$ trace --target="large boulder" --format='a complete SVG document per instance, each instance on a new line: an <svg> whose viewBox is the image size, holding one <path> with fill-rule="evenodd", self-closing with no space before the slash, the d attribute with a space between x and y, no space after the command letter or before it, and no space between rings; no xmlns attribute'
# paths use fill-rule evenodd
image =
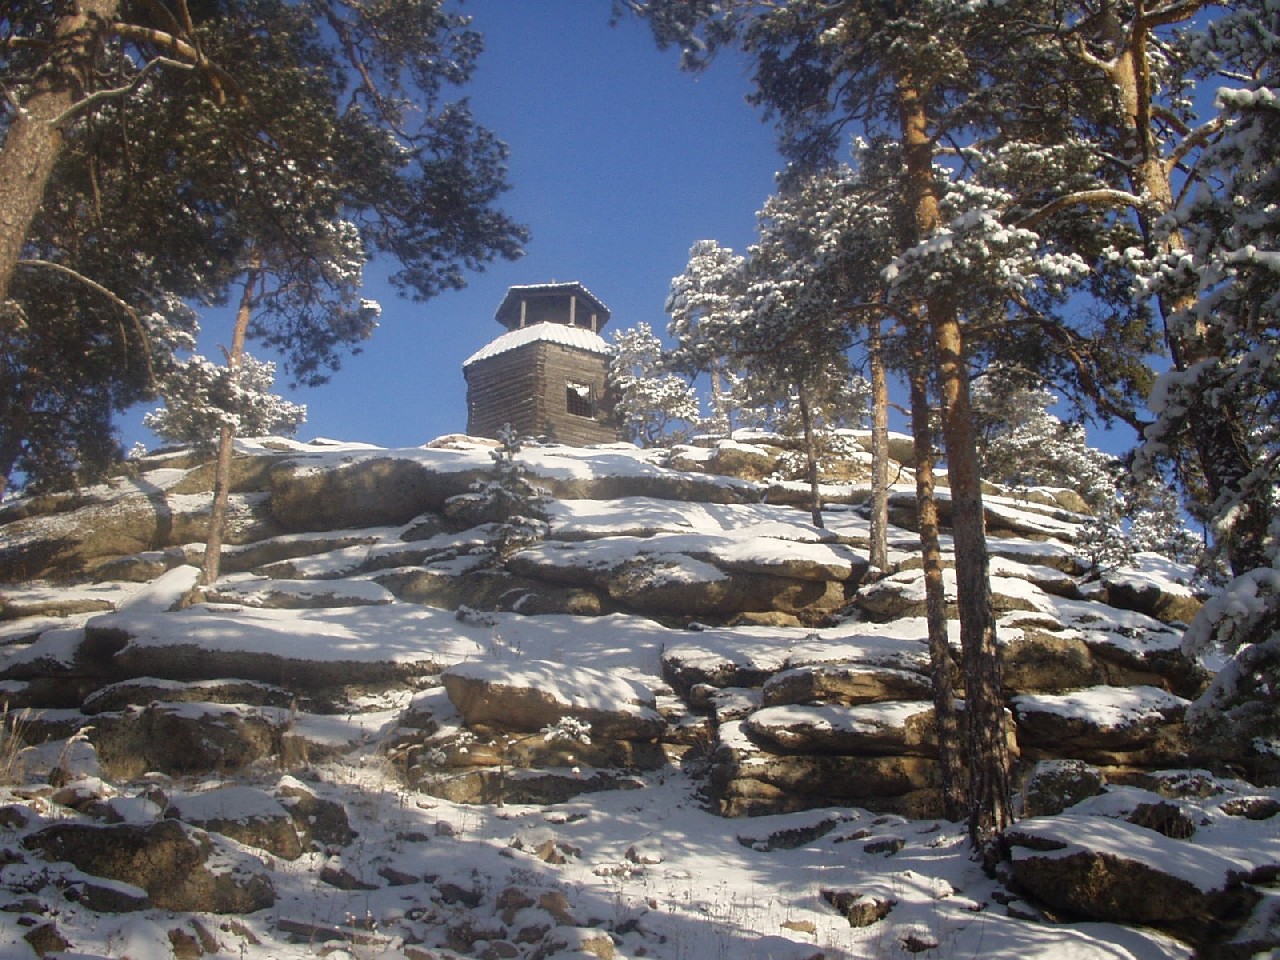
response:
<svg viewBox="0 0 1280 960"><path fill-rule="evenodd" d="M819 664L794 667L773 675L763 685L762 694L764 706L790 704L823 703L854 704L894 700L924 700L932 697L932 686L929 678L917 672L873 664Z"/></svg>
<svg viewBox="0 0 1280 960"><path fill-rule="evenodd" d="M595 617L610 612L613 605L602 590L584 586L554 584L528 577L518 576L501 569L485 568L457 573L428 569L405 569L401 568L378 576L375 580L402 601L453 610L463 607L485 611L510 611L530 615L557 613Z"/></svg>
<svg viewBox="0 0 1280 960"><path fill-rule="evenodd" d="M893 756L778 753L760 746L746 734L745 723L722 723L719 743L712 757L710 792L715 810L726 816L752 816L832 806L857 806L874 811L920 818L936 817L942 813L936 760L922 756Z"/></svg>
<svg viewBox="0 0 1280 960"><path fill-rule="evenodd" d="M1092 648L1079 635L1043 618L1018 619L1018 615L1011 615L1001 621L1001 643L998 650L1001 664L1003 688L1010 693L1061 693L1069 690L1103 684L1108 680L1108 672L1104 664L1095 659Z"/></svg>
<svg viewBox="0 0 1280 960"><path fill-rule="evenodd" d="M1194 570L1186 565L1177 564L1157 554L1144 553L1138 555L1139 565L1148 569L1125 569L1110 571L1103 575L1099 584L1104 602L1121 609L1136 611L1166 623L1191 623L1202 604L1201 600L1187 584L1194 578Z"/></svg>
<svg viewBox="0 0 1280 960"><path fill-rule="evenodd" d="M271 473L271 509L280 527L291 532L335 530L363 527L401 525L428 511L439 511L449 497L466 492L472 483L484 474L482 469L447 472L436 471L419 462L387 456L360 460L352 464L320 470L304 461L279 465Z"/></svg>
<svg viewBox="0 0 1280 960"><path fill-rule="evenodd" d="M715 616L726 617L745 612L771 610L794 614L805 613L816 615L833 612L845 604L845 592L841 582L794 578L751 572L726 572L702 560L677 554L638 557L613 571L604 585L609 596L621 605L637 612L660 616Z"/></svg>
<svg viewBox="0 0 1280 960"><path fill-rule="evenodd" d="M426 793L458 804L499 804L510 803L546 805L566 802L583 794L613 790L639 788L644 785L633 777L619 771L572 768L507 770L492 767L447 774L423 780L418 786Z"/></svg>
<svg viewBox="0 0 1280 960"><path fill-rule="evenodd" d="M233 785L205 791L171 796L166 816L230 838L287 860L296 860L303 851L293 817L278 800L259 788Z"/></svg>
<svg viewBox="0 0 1280 960"><path fill-rule="evenodd" d="M156 702L144 708L97 715L87 735L97 750L104 773L111 777L129 781L151 770L173 775L236 771L269 757L283 757L283 736L288 723L287 712L240 705L196 703L175 704Z"/></svg>
<svg viewBox="0 0 1280 960"><path fill-rule="evenodd" d="M1139 825L1107 817L1069 813L1020 821L1004 833L1011 883L1065 919L1083 919L1156 927L1199 946L1219 940L1245 918L1259 895L1241 881L1250 871L1250 865L1200 844L1169 837Z"/></svg>
<svg viewBox="0 0 1280 960"><path fill-rule="evenodd" d="M287 709L296 703L296 695L283 687L231 678L187 683L144 676L104 686L86 697L81 706L82 712L91 715L125 710L132 706L144 707L155 702L239 704Z"/></svg>
<svg viewBox="0 0 1280 960"><path fill-rule="evenodd" d="M664 726L652 692L636 683L602 671L548 661L494 662L472 661L448 668L440 677L451 701L469 727L506 732L536 733L569 717L591 724L591 737L639 741L657 740Z"/></svg>
<svg viewBox="0 0 1280 960"><path fill-rule="evenodd" d="M924 616L926 612L926 591L923 570L907 568L859 589L855 599L858 607L870 618L881 621ZM993 575L990 579L993 607L998 612L1002 612L1040 609L1039 599L1043 592L1034 584L1021 577ZM944 593L950 617L955 618L956 578L953 568L943 570Z"/></svg>
<svg viewBox="0 0 1280 960"><path fill-rule="evenodd" d="M180 912L248 913L274 905L275 895L261 862L202 832L170 819L147 824L92 825L81 823L57 823L26 837L22 844L48 861L66 861L86 873L141 887L155 908Z"/></svg>
<svg viewBox="0 0 1280 960"><path fill-rule="evenodd" d="M754 738L772 747L795 753L826 754L914 756L937 757L937 736L932 703L920 701L893 701L850 706L834 704L773 706L761 709L748 716L743 725L745 731Z"/></svg>
<svg viewBox="0 0 1280 960"><path fill-rule="evenodd" d="M688 616L730 616L737 613L767 611L822 613L837 610L845 601L845 583L855 583L867 569L865 561L841 544L790 541L764 535L745 539L720 536L663 533L649 537L615 536L585 541L546 541L514 554L506 565L520 576L567 585L592 584L625 608L653 615Z"/></svg>
<svg viewBox="0 0 1280 960"><path fill-rule="evenodd" d="M3 543L0 547L0 581L20 581L46 577L58 579L92 577L122 558L205 539L211 503L201 498L180 497L126 488L98 498L88 498L73 509L49 515L33 515L4 525ZM237 494L230 497L225 542L235 545L274 536L280 532L269 514L264 494Z"/></svg>
<svg viewBox="0 0 1280 960"><path fill-rule="evenodd" d="M662 656L662 677L680 696L689 697L694 689L704 685L718 688L759 687L775 673L783 669L790 651L786 634L754 628L742 630L714 630L686 634L680 639L665 645ZM797 631L791 639L805 636Z"/></svg>
<svg viewBox="0 0 1280 960"><path fill-rule="evenodd" d="M1017 797L1022 817L1053 816L1087 799L1103 792L1105 779L1100 770L1082 761L1066 759L1062 760L1041 760L1034 764L1025 776Z"/></svg>
<svg viewBox="0 0 1280 960"><path fill-rule="evenodd" d="M1064 694L1025 694L1012 699L1020 746L1028 759L1067 757L1105 766L1159 767L1172 764L1185 765L1191 752L1184 716L1189 701L1155 687L1143 686L1131 688L1097 686Z"/></svg>
<svg viewBox="0 0 1280 960"><path fill-rule="evenodd" d="M802 544L762 537L754 551L733 544L731 539L708 536L660 535L649 538L612 538L574 543L551 541L521 551L507 560L507 567L519 576L565 585L593 585L622 607L657 616L690 617L728 616L748 611L831 612L845 604L845 582L859 575L859 565L847 550L828 544Z"/></svg>

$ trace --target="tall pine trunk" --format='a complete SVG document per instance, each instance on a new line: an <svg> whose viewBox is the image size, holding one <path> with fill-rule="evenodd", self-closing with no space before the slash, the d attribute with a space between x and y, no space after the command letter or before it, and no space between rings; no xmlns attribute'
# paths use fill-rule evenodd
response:
<svg viewBox="0 0 1280 960"><path fill-rule="evenodd" d="M810 495L811 520L815 527L824 528L819 480L817 444L814 431L812 412L805 387L801 386L797 390L798 404L801 417L806 457L806 472Z"/></svg>
<svg viewBox="0 0 1280 960"><path fill-rule="evenodd" d="M871 566L883 571L889 569L887 539L889 486L888 421L888 393L887 378L882 351L883 347L879 319L871 324L868 346L871 378L872 410L871 450L872 463L870 536L869 558Z"/></svg>
<svg viewBox="0 0 1280 960"><path fill-rule="evenodd" d="M926 599L926 618L938 744L938 758L944 814L949 820L958 821L967 814L967 796L962 760L960 728L955 698L955 670L949 642L938 509L935 494L934 451L933 431L930 422L928 353L923 330L918 322L907 332L910 339L910 398L916 484L916 508Z"/></svg>
<svg viewBox="0 0 1280 960"><path fill-rule="evenodd" d="M235 431L230 424L224 423L220 429L215 474L213 501L207 534L202 569L202 584L212 585L219 576L221 555L225 532L231 482L231 472L234 450ZM231 344L227 358L233 384L237 382L243 359L248 327L251 319L255 288L259 280L257 267L250 269L245 281L236 316Z"/></svg>
<svg viewBox="0 0 1280 960"><path fill-rule="evenodd" d="M50 177L64 146L63 118L85 93L96 60L102 50L107 29L118 13L121 0L80 0L57 20L45 67L37 73L30 92L14 112L0 149L0 308L8 299L12 278L35 217L43 201ZM0 323L7 327L15 321L4 317L0 309Z"/></svg>
<svg viewBox="0 0 1280 960"><path fill-rule="evenodd" d="M1012 822L1010 762L1004 719L1003 693L991 594L976 440L960 320L953 303L936 292L925 294L925 307L933 346L952 506L952 520L965 694L965 719L969 782L969 835L974 847L985 851L998 834ZM917 242L943 225L934 185L934 152L925 97L907 71L898 76L896 91L905 161L904 198Z"/></svg>

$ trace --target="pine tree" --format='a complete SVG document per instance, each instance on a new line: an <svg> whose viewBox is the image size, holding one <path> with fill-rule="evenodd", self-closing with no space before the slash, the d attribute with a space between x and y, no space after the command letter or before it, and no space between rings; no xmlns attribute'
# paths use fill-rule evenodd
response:
<svg viewBox="0 0 1280 960"><path fill-rule="evenodd" d="M711 415L702 424L703 428L724 437L733 431L735 414L739 406L732 401L732 385L743 381L728 366L728 362L717 344L718 331L733 323L742 289L743 258L712 240L701 240L692 246L685 271L672 279L664 310L669 315L668 334L677 344L671 358L671 369L693 376L707 372L711 379Z"/></svg>
<svg viewBox="0 0 1280 960"><path fill-rule="evenodd" d="M1119 481L1114 459L1089 446L1082 425L1064 421L1049 411L1059 401L1034 375L998 364L988 367L974 383L974 410L981 437L979 454L985 479L1014 489L1041 486L1067 488L1079 493L1089 506L1097 509L1113 499Z"/></svg>
<svg viewBox="0 0 1280 960"><path fill-rule="evenodd" d="M175 364L162 376L160 390L166 405L144 416L144 425L163 440L206 450L216 449L222 426L229 423L236 436L292 435L306 419L306 407L289 401L271 392L275 377L275 363L259 361L245 354L236 378L228 366L216 364L197 354Z"/></svg>
<svg viewBox="0 0 1280 960"><path fill-rule="evenodd" d="M93 291L117 311L110 330L136 328L156 303L190 299L216 303L235 289L248 304L253 327L244 333L283 353L284 366L298 382L318 382L371 330L375 313L355 295L359 267L371 256L388 253L399 266L390 279L403 292L423 299L464 284L464 273L499 257L518 257L525 232L492 206L505 185L505 148L448 94L469 77L481 44L465 18L446 11L438 0L355 5L341 0L219 2L169 17L151 9L99 0L74 9L22 1L0 20L0 75L7 87L0 169L24 171L0 179L0 300L6 341L23 334L21 316L47 310L43 278L55 270ZM158 294L121 281L125 274L85 255L101 249L154 257ZM21 433L24 409L39 407L38 400L13 407L12 432ZM239 333L232 332L227 355L235 356ZM117 236L137 243L99 245Z"/></svg>
<svg viewBox="0 0 1280 960"><path fill-rule="evenodd" d="M1019 89L1029 89L1026 62L1008 42L1017 26L1039 11L1034 3L977 4L961 2L829 4L808 0L767 7L749 3L679 4L665 0L630 0L624 5L649 16L659 42L679 43L691 62L703 61L719 47L736 42L754 59L755 100L775 115L785 153L802 164L829 156L853 123L897 142L901 162L888 181L895 201L898 258L890 270L887 307L920 337L914 355L931 365L932 378L917 381L937 390L952 496L967 707L971 836L983 847L1010 821L1008 759L968 377L970 329L999 329L1014 305L1034 306L1029 297L1063 300L1068 285L1086 278L1083 260L1048 248L1038 233L1006 220L1018 198L995 178L982 176L981 161L1024 141L1034 128L1016 108ZM961 160L943 163L942 141L961 144ZM1032 157L1036 143L1031 142L1017 152Z"/></svg>
<svg viewBox="0 0 1280 960"><path fill-rule="evenodd" d="M696 391L685 379L668 371L669 360L661 342L648 323L641 322L631 329L613 332L614 352L610 361L608 388L614 396L613 408L619 421L632 439L649 446L673 440L681 434L672 434L673 425L680 423L692 424L699 418L699 409Z"/></svg>
<svg viewBox="0 0 1280 960"><path fill-rule="evenodd" d="M1189 712L1192 729L1244 767L1257 782L1280 783L1280 721L1275 706L1280 690L1280 433L1280 171L1275 163L1280 144L1280 59L1280 10L1270 0L1245 0L1209 26L1193 52L1233 67L1234 85L1218 90L1219 132L1200 157L1197 172L1202 185L1178 211L1176 225L1187 242L1190 257L1161 260L1162 272L1189 305L1175 320L1180 330L1190 331L1217 347L1197 364L1177 367L1162 378L1154 407L1161 416L1155 440L1163 443L1179 428L1195 433L1197 412L1207 406L1220 418L1224 410L1241 415L1244 429L1234 442L1249 468L1234 484L1219 489L1208 513L1219 543L1226 546L1233 576L1221 593L1203 606L1184 638L1183 651L1193 656L1215 650L1231 657Z"/></svg>
<svg viewBox="0 0 1280 960"><path fill-rule="evenodd" d="M1183 223L1175 215L1183 172L1198 166L1197 156L1216 136L1221 119L1197 123L1191 86L1216 73L1229 79L1241 66L1229 51L1214 53L1204 39L1212 32L1217 4L1207 0L1155 4L1106 0L1078 0L1072 3L1042 6L1021 34L1037 53L1041 76L1056 78L1042 87L1059 91L1052 107L1059 117L1060 138L1093 158L1091 177L1062 182L1039 196L1043 206L1029 210L1023 222L1076 248L1092 260L1097 279L1088 288L1119 316L1129 314L1128 328L1140 357L1141 326L1159 339L1176 376L1192 379L1226 349L1214 324L1201 322L1195 309L1196 285L1182 273L1193 245ZM1271 505L1250 480L1249 412L1230 395L1192 389L1181 404L1182 430L1160 433L1160 445L1149 452L1179 461L1188 449L1209 503L1227 498L1237 503L1232 534L1221 541L1232 570L1240 572L1263 562ZM1095 380L1090 386L1105 412L1116 412L1114 387ZM1134 299L1129 308L1118 305L1127 286ZM1163 388L1152 399L1163 403Z"/></svg>
<svg viewBox="0 0 1280 960"><path fill-rule="evenodd" d="M517 457L524 444L509 423L499 430L499 446L489 452L493 463L488 477L474 482L469 493L452 498L448 505L451 514L464 517L473 524L487 523L492 525L495 560L500 561L516 550L544 536L547 528L545 507L549 492L530 481L526 467Z"/></svg>

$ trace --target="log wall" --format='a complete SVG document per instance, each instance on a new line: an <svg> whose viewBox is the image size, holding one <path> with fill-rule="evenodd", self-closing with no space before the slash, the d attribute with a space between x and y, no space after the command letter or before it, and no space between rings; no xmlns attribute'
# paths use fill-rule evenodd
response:
<svg viewBox="0 0 1280 960"><path fill-rule="evenodd" d="M470 435L496 438L501 427L508 422L522 436L545 437L551 441L573 445L612 442L618 440L618 431L609 421L609 412L603 405L608 360L605 356L549 342L536 342L473 363L463 371L467 384L468 422L467 431ZM570 382L590 386L595 412L592 418L568 413L567 386Z"/></svg>

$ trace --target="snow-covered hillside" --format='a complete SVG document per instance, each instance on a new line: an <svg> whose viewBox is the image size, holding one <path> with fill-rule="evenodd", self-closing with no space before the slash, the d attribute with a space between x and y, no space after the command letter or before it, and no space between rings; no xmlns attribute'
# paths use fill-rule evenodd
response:
<svg viewBox="0 0 1280 960"><path fill-rule="evenodd" d="M1250 784L1198 749L1181 719L1209 672L1180 654L1180 623L1199 602L1178 567L1148 556L1134 569L1088 578L1073 546L1086 520L1052 491L999 492L987 498L993 581L1024 808L995 878L970 859L962 826L941 819L918 550L910 529L891 530L891 571L868 569L864 483L829 485L826 530L808 524L801 489L731 468L778 455L768 442L676 451L676 458L628 447L526 447L519 460L548 492L545 538L497 557L491 525L468 526L455 498L489 473L491 444L454 437L411 450L270 441L242 443L223 578L201 592L196 584L209 469L180 455L143 461L136 476L69 498L8 503L0 514L0 682L9 705L1 748L0 942L4 956L215 957L808 958L919 957L1178 958L1198 948L1236 957L1280 949L1280 789ZM894 491L894 520L910 524L912 488Z"/></svg>

